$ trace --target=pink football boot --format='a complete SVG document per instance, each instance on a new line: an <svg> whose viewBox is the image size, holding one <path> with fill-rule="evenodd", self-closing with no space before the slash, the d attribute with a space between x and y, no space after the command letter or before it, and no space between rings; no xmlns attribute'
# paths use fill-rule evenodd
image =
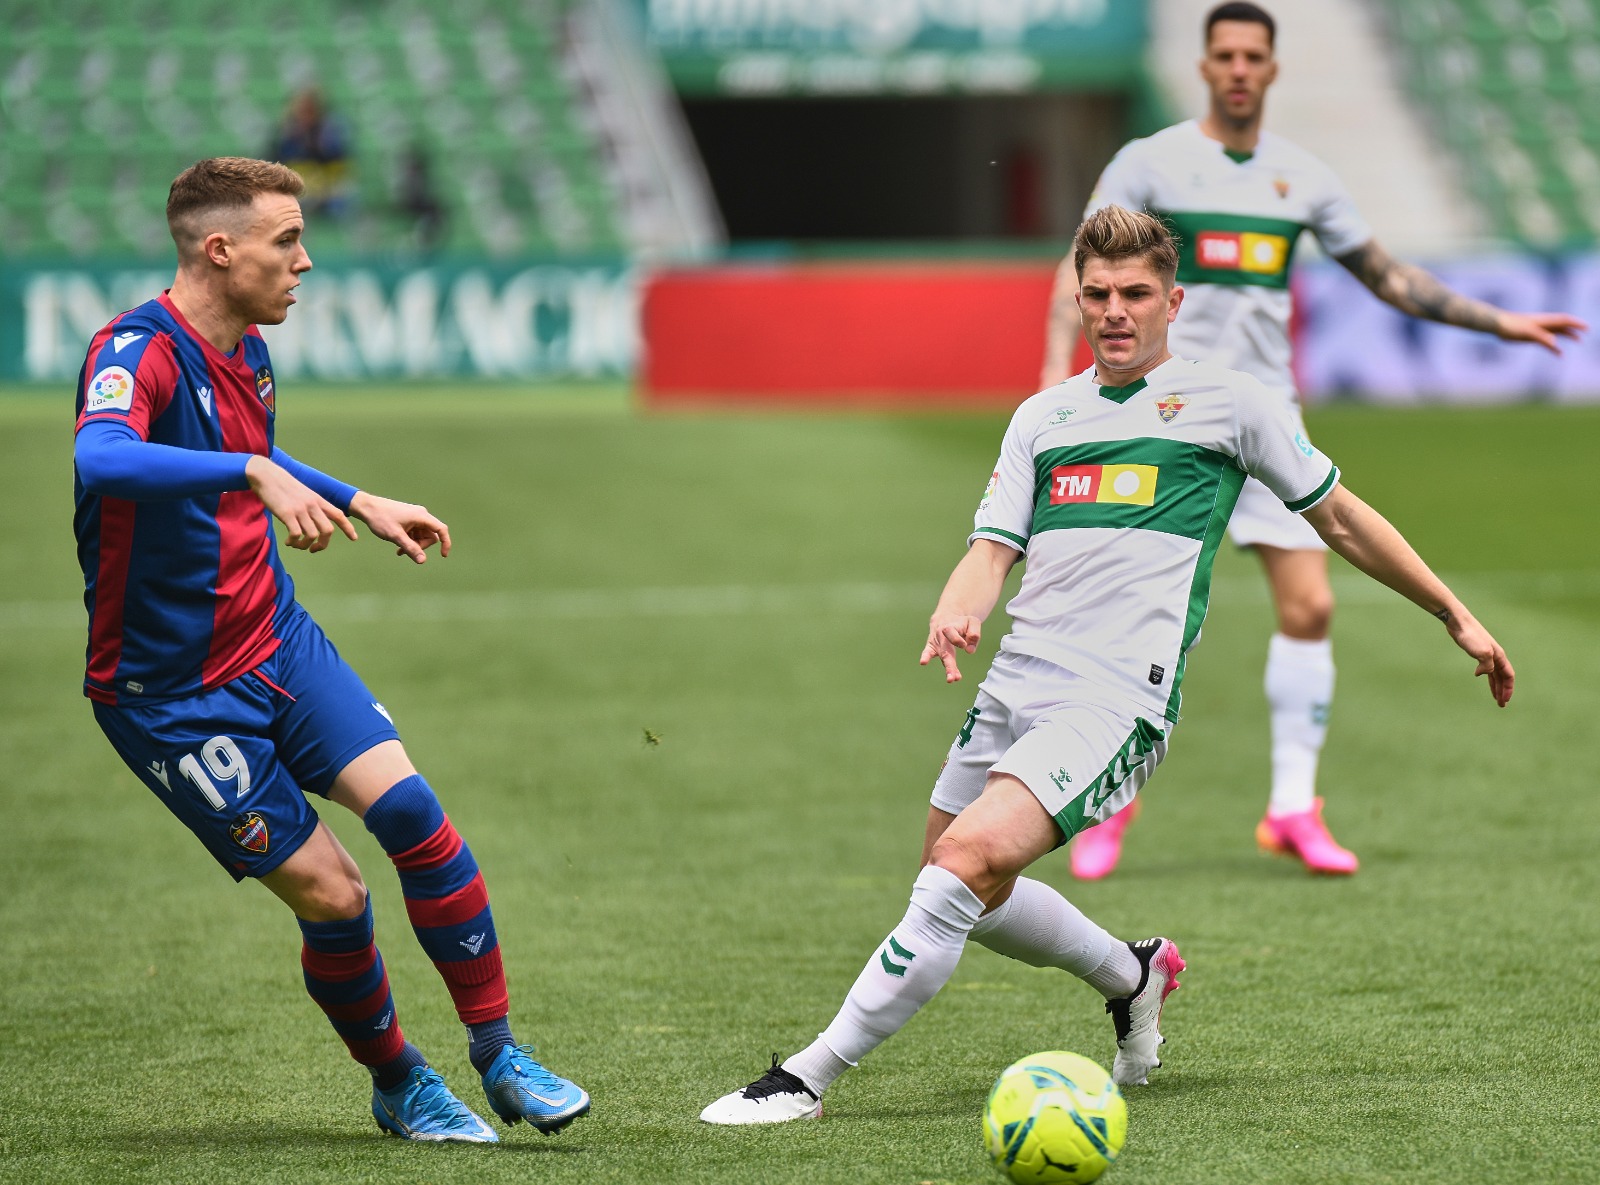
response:
<svg viewBox="0 0 1600 1185"><path fill-rule="evenodd" d="M1139 804L1137 799L1110 818L1079 833L1072 842L1070 850L1071 871L1075 878L1086 880L1100 879L1110 874L1115 868L1120 857L1123 835L1128 826L1138 814Z"/></svg>
<svg viewBox="0 0 1600 1185"><path fill-rule="evenodd" d="M1269 814L1256 827L1256 840L1262 850L1273 853L1297 856L1311 872L1334 875L1349 875L1357 872L1359 861L1355 854L1340 845L1331 835L1322 819L1323 799L1317 796L1312 808L1306 811L1276 816Z"/></svg>

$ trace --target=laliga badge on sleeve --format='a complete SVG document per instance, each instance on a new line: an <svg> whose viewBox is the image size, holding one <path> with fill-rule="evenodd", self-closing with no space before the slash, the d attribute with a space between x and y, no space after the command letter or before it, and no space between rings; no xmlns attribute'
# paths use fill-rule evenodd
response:
<svg viewBox="0 0 1600 1185"><path fill-rule="evenodd" d="M988 508L997 488L999 477L999 471L994 471L988 482L978 507L980 511Z"/></svg>
<svg viewBox="0 0 1600 1185"><path fill-rule="evenodd" d="M112 410L131 411L134 383L133 375L124 367L113 365L100 370L90 380L87 387L84 413L89 414Z"/></svg>

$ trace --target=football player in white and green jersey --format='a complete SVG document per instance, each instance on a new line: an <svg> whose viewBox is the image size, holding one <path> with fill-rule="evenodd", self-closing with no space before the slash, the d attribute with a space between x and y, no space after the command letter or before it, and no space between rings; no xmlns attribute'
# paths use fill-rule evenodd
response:
<svg viewBox="0 0 1600 1185"><path fill-rule="evenodd" d="M920 872L906 914L869 958L836 1016L813 1043L746 1086L707 1105L700 1118L715 1124L758 1124L816 1117L830 1083L903 1026L949 980L970 937L1008 958L1070 972L1098 991L1113 1019L1117 1048L1112 1074L1119 1086L1142 1084L1159 1062L1161 1008L1185 962L1166 936L1119 942L1047 885L1021 875L1036 859L1127 805L1163 758L1176 720L1187 653L1200 635L1215 554L1247 476L1260 480L1350 562L1438 617L1504 706L1515 676L1503 650L1385 520L1342 486L1337 467L1307 441L1286 404L1250 375L1172 356L1166 334L1185 296L1175 282L1178 254L1163 223L1148 215L1110 206L1085 220L1076 239L1083 322L1096 367L1023 402L1010 423L968 542L931 618L921 663L941 662L948 683L960 680L957 650L973 653L1014 562L1026 556L1026 574L1008 609L1014 623L952 744L931 796Z"/></svg>
<svg viewBox="0 0 1600 1185"><path fill-rule="evenodd" d="M1332 171L1302 148L1262 130L1264 93L1276 78L1274 19L1254 3L1225 3L1208 13L1200 72L1210 91L1209 113L1126 145L1105 169L1086 212L1112 205L1155 213L1178 235L1180 256L1177 278L1187 294L1169 340L1176 354L1247 372L1263 382L1298 421L1299 413L1291 364L1289 272L1303 230L1382 299L1409 314L1558 349L1557 338L1574 336L1586 326L1564 313L1511 313L1457 294L1420 269L1386 254ZM1264 849L1296 856L1315 872L1346 875L1357 870L1357 856L1336 842L1323 821L1315 774L1326 734L1335 680L1329 630L1334 604L1323 540L1261 481L1247 480L1228 530L1233 543L1256 550L1271 585L1278 627L1269 645L1265 682L1272 730L1270 799L1255 836ZM1060 269L1054 295L1042 387L1065 379L1078 333L1075 272L1070 255ZM1075 840L1071 853L1074 875L1093 880L1114 870L1132 810Z"/></svg>

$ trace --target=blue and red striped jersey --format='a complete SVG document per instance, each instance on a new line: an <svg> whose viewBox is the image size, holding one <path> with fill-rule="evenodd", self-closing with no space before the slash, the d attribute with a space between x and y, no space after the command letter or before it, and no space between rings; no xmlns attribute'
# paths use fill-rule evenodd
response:
<svg viewBox="0 0 1600 1185"><path fill-rule="evenodd" d="M270 513L248 488L166 500L128 500L89 493L75 472L75 530L89 620L85 694L107 704L177 698L214 688L251 670L277 650L281 623L294 602L293 585L277 554ZM121 315L94 336L78 380L77 425L110 418L124 423L145 441L199 451L270 455L274 440L275 394L267 346L253 326L230 356L202 339L165 294Z"/></svg>

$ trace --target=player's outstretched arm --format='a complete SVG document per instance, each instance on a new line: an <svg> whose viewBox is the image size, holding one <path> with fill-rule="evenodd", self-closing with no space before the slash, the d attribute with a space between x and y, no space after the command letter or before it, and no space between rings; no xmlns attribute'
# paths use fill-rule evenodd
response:
<svg viewBox="0 0 1600 1185"><path fill-rule="evenodd" d="M350 503L350 515L365 523L373 534L396 545L398 554L408 556L418 565L427 561L426 551L436 543L440 545L440 555L447 557L452 549L448 526L422 506L385 498L361 491L355 494Z"/></svg>
<svg viewBox="0 0 1600 1185"><path fill-rule="evenodd" d="M1538 344L1559 355L1561 338L1576 340L1588 327L1584 321L1564 313L1516 313L1461 295L1421 268L1395 258L1373 240L1363 246L1336 259L1380 299L1410 315L1495 335L1509 341L1522 341Z"/></svg>
<svg viewBox="0 0 1600 1185"><path fill-rule="evenodd" d="M245 466L245 475L250 488L273 515L283 522L288 530L287 542L290 547L311 552L319 552L327 547L333 533L337 529L353 540L359 537L343 511L302 482L282 466L264 455L251 455Z"/></svg>
<svg viewBox="0 0 1600 1185"><path fill-rule="evenodd" d="M1040 376L1040 390L1051 387L1071 376L1073 358L1081 328L1081 316L1076 299L1078 287L1074 251L1069 250L1056 272L1048 311L1046 353Z"/></svg>
<svg viewBox="0 0 1600 1185"><path fill-rule="evenodd" d="M943 665L947 683L957 682L962 678L955 655L957 648L973 654L981 637L981 625L997 603L1009 571L1022 554L1014 549L991 540L979 538L975 540L953 570L930 620L929 635L918 662L925 666L937 656Z"/></svg>
<svg viewBox="0 0 1600 1185"><path fill-rule="evenodd" d="M1487 675L1492 696L1502 708L1512 697L1515 675L1504 650L1424 562L1406 540L1386 519L1341 485L1337 485L1327 498L1303 514L1331 548L1359 569L1403 595L1441 620L1457 645L1477 661L1475 675Z"/></svg>

